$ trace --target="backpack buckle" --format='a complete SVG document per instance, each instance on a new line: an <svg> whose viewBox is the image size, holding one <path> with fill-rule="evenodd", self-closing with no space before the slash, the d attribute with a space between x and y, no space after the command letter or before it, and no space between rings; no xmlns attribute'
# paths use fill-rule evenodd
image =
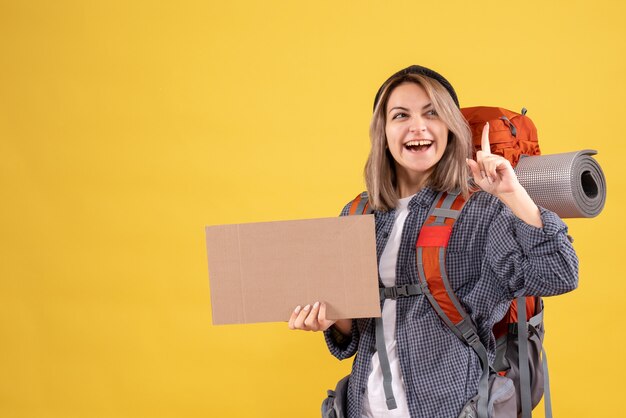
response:
<svg viewBox="0 0 626 418"><path fill-rule="evenodd" d="M396 293L396 297L405 297L409 296L408 287L407 285L401 285L403 286L398 286L394 288L397 289Z"/></svg>
<svg viewBox="0 0 626 418"><path fill-rule="evenodd" d="M461 334L466 342L467 342L469 346L473 346L475 344L479 341L479 338L477 334L473 329L470 328Z"/></svg>
<svg viewBox="0 0 626 418"><path fill-rule="evenodd" d="M408 290L406 285L401 286L396 286L381 288L381 299L396 299L399 297L404 297L409 296Z"/></svg>
<svg viewBox="0 0 626 418"><path fill-rule="evenodd" d="M394 287L386 287L382 289L381 296L385 299L397 299L398 295L398 292L397 287L393 286Z"/></svg>
<svg viewBox="0 0 626 418"><path fill-rule="evenodd" d="M380 296L381 300L388 299L396 299L402 297L407 297L414 296L419 294L423 294L422 287L417 285L407 284L409 285L402 285L387 287L380 288Z"/></svg>

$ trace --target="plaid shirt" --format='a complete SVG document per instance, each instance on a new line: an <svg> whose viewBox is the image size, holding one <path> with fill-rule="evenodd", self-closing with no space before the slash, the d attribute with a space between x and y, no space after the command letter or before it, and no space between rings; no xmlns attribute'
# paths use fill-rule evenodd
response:
<svg viewBox="0 0 626 418"><path fill-rule="evenodd" d="M523 222L495 197L485 192L477 192L470 197L455 225L447 250L446 267L450 283L461 302L478 327L479 335L492 361L495 355L495 340L491 329L505 314L512 298L524 295L547 296L565 293L576 288L578 280L578 259L567 235L567 227L556 214L540 207L544 228L536 228ZM424 295L397 299L397 349L411 418L456 418L465 403L476 394L481 373L480 361L474 351L455 336L439 318ZM332 354L341 360L357 354L354 360L348 390L348 418L360 418L363 397L369 376L371 357L375 350L375 331L373 318L354 319L351 338L337 339L333 328L325 332L326 341ZM419 283L416 267L415 244L421 227L437 194L429 188L424 188L409 201L409 213L403 228L396 269L396 285ZM379 261L395 220L395 210L375 213L377 257ZM349 204L342 211L341 216L348 215Z"/></svg>

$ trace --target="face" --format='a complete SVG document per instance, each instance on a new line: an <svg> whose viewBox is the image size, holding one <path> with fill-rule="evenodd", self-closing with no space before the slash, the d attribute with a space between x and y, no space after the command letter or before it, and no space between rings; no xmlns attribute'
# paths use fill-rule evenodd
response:
<svg viewBox="0 0 626 418"><path fill-rule="evenodd" d="M390 95L387 104L386 124L385 129L388 148L395 161L396 171L399 181L421 181L430 174L443 155L446 148L448 136L448 129L446 125L438 116L427 93L420 85L410 82L406 82L397 86Z"/></svg>

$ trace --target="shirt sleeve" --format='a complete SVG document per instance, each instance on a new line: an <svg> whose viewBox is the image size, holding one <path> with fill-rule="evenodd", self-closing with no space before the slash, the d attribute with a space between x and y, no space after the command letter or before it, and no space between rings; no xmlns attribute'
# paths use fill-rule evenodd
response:
<svg viewBox="0 0 626 418"><path fill-rule="evenodd" d="M351 335L346 337L333 326L324 332L324 337L330 352L337 358L341 360L351 357L357 352L359 338L359 334L356 320L352 320Z"/></svg>
<svg viewBox="0 0 626 418"><path fill-rule="evenodd" d="M472 256L479 258L478 265L468 268L465 272L474 283L471 289L463 299L474 322L478 324L480 336L490 352L496 349L491 331L493 326L503 317L513 299L519 296L550 296L565 293L576 288L578 283L578 259L567 234L567 227L557 215L547 209L539 208L543 226L539 228L529 225L514 215L512 211L495 197L484 192L477 192L472 197L464 209L459 221L465 225L468 231L466 237L477 244Z"/></svg>
<svg viewBox="0 0 626 418"><path fill-rule="evenodd" d="M567 234L567 226L556 214L541 207L540 211L543 227L539 228L530 225L515 216L509 208L495 198L498 208L489 228L482 269L484 276L491 276L501 288L506 299L511 299L518 296L550 296L566 293L576 288L578 283L578 259Z"/></svg>

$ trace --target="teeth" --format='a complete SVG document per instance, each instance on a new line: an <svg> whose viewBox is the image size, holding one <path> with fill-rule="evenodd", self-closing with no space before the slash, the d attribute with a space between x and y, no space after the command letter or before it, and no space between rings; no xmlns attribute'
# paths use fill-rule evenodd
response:
<svg viewBox="0 0 626 418"><path fill-rule="evenodd" d="M429 140L419 140L421 141L415 140L413 140L408 142L404 145L409 146L418 146L431 145L433 141Z"/></svg>

